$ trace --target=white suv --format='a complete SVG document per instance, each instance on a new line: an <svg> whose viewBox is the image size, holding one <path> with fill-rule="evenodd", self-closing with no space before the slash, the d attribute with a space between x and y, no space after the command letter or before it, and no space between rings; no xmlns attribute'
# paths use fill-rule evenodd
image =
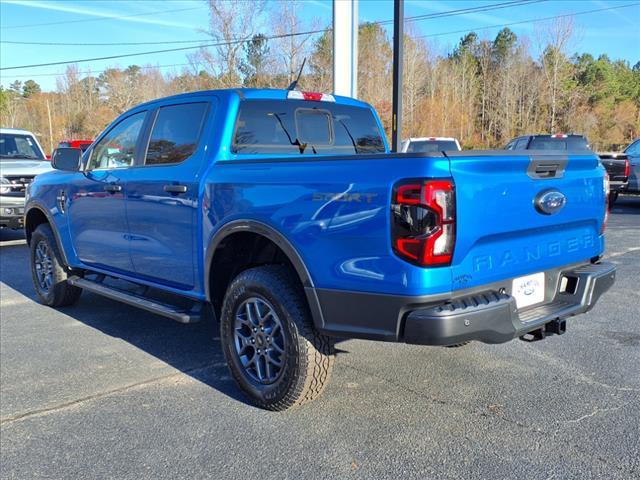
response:
<svg viewBox="0 0 640 480"><path fill-rule="evenodd" d="M51 170L52 168L35 136L30 131L8 128L0 128L0 228L7 228L18 229L23 227L23 219L26 188L38 174Z"/></svg>

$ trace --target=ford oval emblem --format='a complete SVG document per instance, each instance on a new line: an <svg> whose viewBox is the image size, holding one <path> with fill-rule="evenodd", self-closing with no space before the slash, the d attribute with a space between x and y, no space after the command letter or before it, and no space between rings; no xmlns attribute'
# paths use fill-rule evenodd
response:
<svg viewBox="0 0 640 480"><path fill-rule="evenodd" d="M566 198L564 194L557 190L551 189L549 190L544 190L537 195L534 203L537 211L543 214L550 215L554 214L561 210L566 203Z"/></svg>

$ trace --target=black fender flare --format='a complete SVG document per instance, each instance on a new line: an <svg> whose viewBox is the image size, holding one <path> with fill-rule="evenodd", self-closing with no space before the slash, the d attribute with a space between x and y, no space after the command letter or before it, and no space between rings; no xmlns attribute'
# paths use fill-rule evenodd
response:
<svg viewBox="0 0 640 480"><path fill-rule="evenodd" d="M62 259L65 265L68 268L69 263L55 223L48 209L43 204L31 199L25 207L25 235L27 238L27 244L30 244L30 236L26 235L27 224L26 219L32 211L36 210L43 214L52 230L57 243L58 250L62 256Z"/></svg>
<svg viewBox="0 0 640 480"><path fill-rule="evenodd" d="M207 301L211 301L210 280L212 260L218 247L225 238L235 233L246 232L258 234L274 242L285 254L293 266L303 286L312 316L316 328L322 328L324 324L320 303L314 287L313 281L305 264L298 252L285 236L272 227L262 222L251 220L234 220L221 227L211 238L205 257L204 288Z"/></svg>

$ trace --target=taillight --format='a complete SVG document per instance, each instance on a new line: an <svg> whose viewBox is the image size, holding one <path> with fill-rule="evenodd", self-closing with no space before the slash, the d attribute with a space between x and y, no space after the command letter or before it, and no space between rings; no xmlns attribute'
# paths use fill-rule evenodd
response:
<svg viewBox="0 0 640 480"><path fill-rule="evenodd" d="M630 175L630 162L628 158L626 159L625 160L624 177L629 177Z"/></svg>
<svg viewBox="0 0 640 480"><path fill-rule="evenodd" d="M414 180L404 181L396 185L393 192L392 207L392 243L393 249L397 255L410 262L422 266L442 266L451 264L455 243L456 223L455 191L453 182L447 179L439 180Z"/></svg>
<svg viewBox="0 0 640 480"><path fill-rule="evenodd" d="M610 187L609 176L607 172L604 173L603 188L604 192L605 204L603 220L601 230L601 235L605 233L607 223L609 214L609 201Z"/></svg>
<svg viewBox="0 0 640 480"><path fill-rule="evenodd" d="M290 99L303 100L312 101L316 101L335 102L335 97L329 94L318 92L305 92L296 90L288 91L287 98Z"/></svg>

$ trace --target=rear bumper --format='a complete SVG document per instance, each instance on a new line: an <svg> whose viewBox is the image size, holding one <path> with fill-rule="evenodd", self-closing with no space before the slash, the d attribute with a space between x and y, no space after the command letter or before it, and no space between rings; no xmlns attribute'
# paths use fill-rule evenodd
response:
<svg viewBox="0 0 640 480"><path fill-rule="evenodd" d="M503 343L538 329L550 322L586 312L593 307L601 295L614 285L616 268L612 263L589 263L546 271L546 286L545 303L518 310L515 300L510 294L510 280L463 292L426 297L409 297L354 294L320 291L316 291L321 307L322 325L318 326L322 333L333 336L405 342L414 344L447 346L474 340L486 343Z"/></svg>
<svg viewBox="0 0 640 480"><path fill-rule="evenodd" d="M610 191L613 192L622 192L628 189L628 181L610 181Z"/></svg>
<svg viewBox="0 0 640 480"><path fill-rule="evenodd" d="M487 343L503 343L537 329L554 320L562 319L588 311L593 307L601 295L613 285L615 280L615 266L609 263L587 265L561 272L563 277L575 279L575 285L570 292L556 291L552 301L518 311L514 298L506 293L490 291L453 299L452 301L411 312L406 319L403 339L408 343L435 345L450 345L472 340L476 340Z"/></svg>

